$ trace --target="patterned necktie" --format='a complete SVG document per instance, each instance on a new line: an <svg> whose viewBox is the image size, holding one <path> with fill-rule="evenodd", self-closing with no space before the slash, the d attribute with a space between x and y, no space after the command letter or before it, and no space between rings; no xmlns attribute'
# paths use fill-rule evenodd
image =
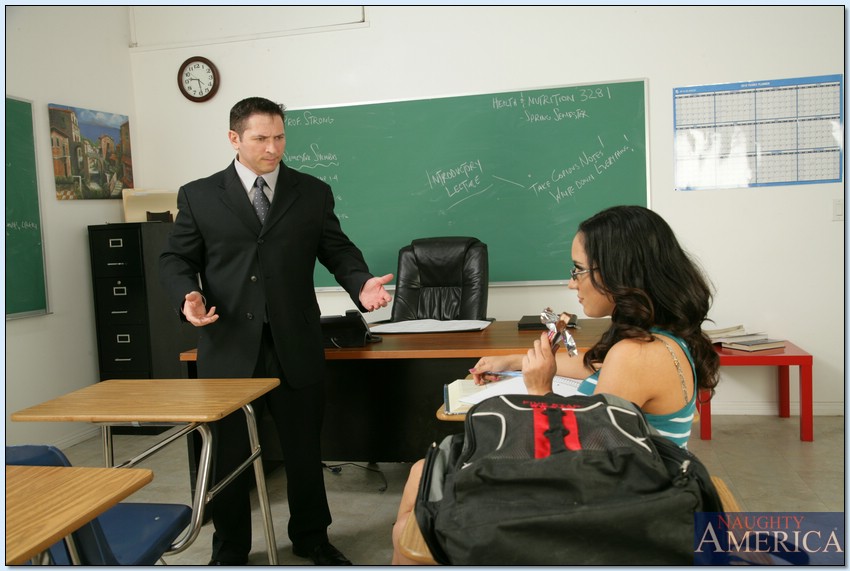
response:
<svg viewBox="0 0 850 571"><path fill-rule="evenodd" d="M270 204L268 199L263 190L265 186L265 180L261 177L257 177L255 184L255 192L253 200L253 206L262 225L265 220L268 213Z"/></svg>

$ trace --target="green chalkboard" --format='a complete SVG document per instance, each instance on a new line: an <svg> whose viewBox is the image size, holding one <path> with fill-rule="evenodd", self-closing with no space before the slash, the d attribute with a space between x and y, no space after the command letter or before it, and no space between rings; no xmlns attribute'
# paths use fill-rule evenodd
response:
<svg viewBox="0 0 850 571"><path fill-rule="evenodd" d="M39 204L32 109L32 104L27 101L6 97L6 177L5 200L6 217L5 238L5 265L6 282L5 311L7 318L43 314L47 312L47 301L42 233Z"/></svg>
<svg viewBox="0 0 850 571"><path fill-rule="evenodd" d="M288 110L286 118L286 164L328 182L334 190L336 210L345 231L362 250L373 274L396 273L398 249L416 238L453 235L474 236L488 244L491 282L547 282L568 280L571 240L580 221L604 208L618 204L647 204L647 175L645 81L626 81L496 93L323 108ZM316 287L337 286L325 268L316 269Z"/></svg>

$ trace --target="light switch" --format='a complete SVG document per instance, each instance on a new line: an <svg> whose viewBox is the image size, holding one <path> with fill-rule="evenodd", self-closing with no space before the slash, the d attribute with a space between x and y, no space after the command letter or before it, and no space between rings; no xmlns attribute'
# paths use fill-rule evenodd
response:
<svg viewBox="0 0 850 571"><path fill-rule="evenodd" d="M832 221L844 221L844 203L843 199L833 199L833 212Z"/></svg>

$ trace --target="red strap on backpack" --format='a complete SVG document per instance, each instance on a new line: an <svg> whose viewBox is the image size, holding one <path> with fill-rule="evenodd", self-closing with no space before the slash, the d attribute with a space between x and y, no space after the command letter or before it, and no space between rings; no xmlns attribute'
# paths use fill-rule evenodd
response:
<svg viewBox="0 0 850 571"><path fill-rule="evenodd" d="M577 423L573 407L555 404L549 405L542 403L530 403L533 409L534 443L534 457L538 459L547 457L552 454L569 450L574 451L581 450L581 444L579 439Z"/></svg>

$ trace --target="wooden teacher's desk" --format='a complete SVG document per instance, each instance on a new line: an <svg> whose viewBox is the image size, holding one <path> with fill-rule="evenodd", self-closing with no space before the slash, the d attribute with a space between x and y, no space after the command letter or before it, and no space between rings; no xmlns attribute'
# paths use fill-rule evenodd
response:
<svg viewBox="0 0 850 571"><path fill-rule="evenodd" d="M10 466L6 465L6 565L24 564L76 530L153 480L153 471L146 469L119 470L111 468L29 466Z"/></svg>
<svg viewBox="0 0 850 571"><path fill-rule="evenodd" d="M327 361L350 360L428 359L449 358L477 358L490 355L508 355L527 351L543 330L518 330L516 321L495 321L484 330L460 332L383 334L381 342L368 344L362 347L348 348L329 348L324 351ZM579 328L569 329L579 348L590 348L610 326L610 319L578 319ZM180 360L189 365L189 376L196 376L194 365L197 359L197 349L191 349L180 354Z"/></svg>
<svg viewBox="0 0 850 571"><path fill-rule="evenodd" d="M246 416L251 454L238 469L237 473L245 470L253 464L261 510L264 520L269 560L273 566L277 561L277 552L262 463L261 452L253 408L250 403L280 384L279 379L266 378L246 379L152 379L103 381L35 406L13 413L10 418L14 421L60 421L100 423L103 427L105 462L107 466L112 466L112 449L111 426L146 423L153 425L186 425L179 431L166 433L164 439L119 467L131 467L184 435L197 431L201 436L202 445L194 495L192 522L188 533L172 546L170 553L182 552L197 536L202 525L204 506L233 478L225 478L221 483L210 485L214 434L208 423L219 420L241 408Z"/></svg>
<svg viewBox="0 0 850 571"><path fill-rule="evenodd" d="M543 330L518 330L516 321L495 321L483 331L448 333L384 334L380 343L370 344L365 347L326 350L326 359L331 360L374 359L406 359L471 358L477 361L480 357L492 355L507 355L526 352L540 336ZM579 348L587 349L593 345L609 327L610 319L585 319L578 321L579 328L568 329ZM464 374L457 378L465 376L469 371L457 371Z"/></svg>
<svg viewBox="0 0 850 571"><path fill-rule="evenodd" d="M441 398L444 385L467 375L469 370L481 356L525 353L540 336L541 331L519 331L516 321L495 321L482 331L433 333L383 334L381 342L355 348L334 348L325 350L329 377L322 443L324 459L381 462L413 461L422 457L430 443L456 431L457 427L434 421L435 400ZM609 326L609 319L579 319L579 328L570 330L579 348L589 348ZM187 375L196 376L196 351L183 352L180 357L187 366Z"/></svg>

